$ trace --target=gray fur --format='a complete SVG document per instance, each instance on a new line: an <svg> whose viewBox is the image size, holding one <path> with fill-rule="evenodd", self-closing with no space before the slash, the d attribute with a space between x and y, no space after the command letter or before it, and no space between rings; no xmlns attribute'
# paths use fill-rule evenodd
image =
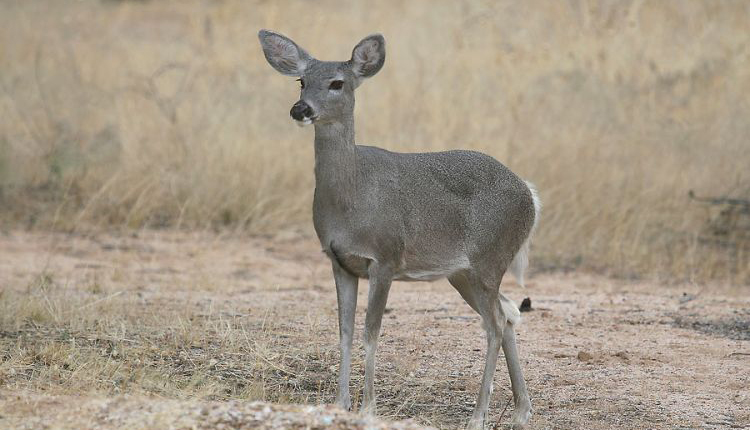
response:
<svg viewBox="0 0 750 430"><path fill-rule="evenodd" d="M503 348L510 373L516 408L512 418L515 426L525 425L532 410L520 368L513 327L519 320L517 308L498 291L503 276L509 266L521 283L527 262L528 242L538 217L539 205L534 189L494 158L477 152L460 150L431 153L398 153L354 143L354 90L364 78L371 77L382 68L385 57L385 41L381 35L369 36L356 46L348 62L326 62L315 60L289 39L278 34L262 30L259 37L269 63L282 73L299 75L304 82L300 100L312 108L313 115L302 122L315 124L315 193L313 209L314 226L322 246L332 263L338 296L341 349L338 402L342 407L350 408L349 381L353 324L359 278L369 279L370 287L365 325L365 385L363 409L374 414L374 364L381 321L392 280L423 281L447 278L471 307L481 315L488 340L486 363L478 401L469 426L482 428L487 411L499 349ZM337 91L330 88L334 80L344 80L343 88Z"/></svg>

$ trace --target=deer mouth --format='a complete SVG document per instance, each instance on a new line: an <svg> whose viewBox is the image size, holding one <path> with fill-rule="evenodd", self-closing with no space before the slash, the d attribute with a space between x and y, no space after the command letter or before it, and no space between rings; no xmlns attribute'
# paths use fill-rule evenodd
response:
<svg viewBox="0 0 750 430"><path fill-rule="evenodd" d="M311 124L318 118L314 117L310 118L311 117L304 117L300 120L296 120L295 118L295 122L299 127L303 127Z"/></svg>

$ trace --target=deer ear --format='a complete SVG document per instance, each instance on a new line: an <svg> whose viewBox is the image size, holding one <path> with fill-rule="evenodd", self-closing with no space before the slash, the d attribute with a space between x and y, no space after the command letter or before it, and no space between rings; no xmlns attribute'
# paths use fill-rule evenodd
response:
<svg viewBox="0 0 750 430"><path fill-rule="evenodd" d="M383 66L385 59L385 40L383 36L379 34L374 34L365 38L356 45L352 53L352 57L350 61L353 73L359 78L368 78L375 75Z"/></svg>
<svg viewBox="0 0 750 430"><path fill-rule="evenodd" d="M312 58L311 56L290 39L280 34L265 30L260 30L258 36L266 59L272 67L282 74L290 76L301 76Z"/></svg>

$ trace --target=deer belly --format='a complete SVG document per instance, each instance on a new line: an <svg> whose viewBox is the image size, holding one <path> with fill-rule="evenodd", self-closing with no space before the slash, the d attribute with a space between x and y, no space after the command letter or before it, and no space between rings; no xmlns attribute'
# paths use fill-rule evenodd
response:
<svg viewBox="0 0 750 430"><path fill-rule="evenodd" d="M433 281L447 277L455 273L470 267L468 258L462 256L447 260L430 263L421 262L417 264L413 262L404 264L404 267L395 274L394 279L402 281Z"/></svg>

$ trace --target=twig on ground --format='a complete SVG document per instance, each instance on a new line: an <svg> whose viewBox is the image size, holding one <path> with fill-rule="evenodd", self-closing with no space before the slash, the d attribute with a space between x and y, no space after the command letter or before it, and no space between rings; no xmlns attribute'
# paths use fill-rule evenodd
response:
<svg viewBox="0 0 750 430"><path fill-rule="evenodd" d="M121 295L124 291L120 291L110 295L94 301L86 304L74 310L79 311L95 305L101 302L109 300L117 296ZM69 313L73 311L72 309L64 313Z"/></svg>
<svg viewBox="0 0 750 430"><path fill-rule="evenodd" d="M499 425L502 421L504 416L506 411L507 411L509 405L510 405L512 399L512 395L508 400L497 422Z"/></svg>

